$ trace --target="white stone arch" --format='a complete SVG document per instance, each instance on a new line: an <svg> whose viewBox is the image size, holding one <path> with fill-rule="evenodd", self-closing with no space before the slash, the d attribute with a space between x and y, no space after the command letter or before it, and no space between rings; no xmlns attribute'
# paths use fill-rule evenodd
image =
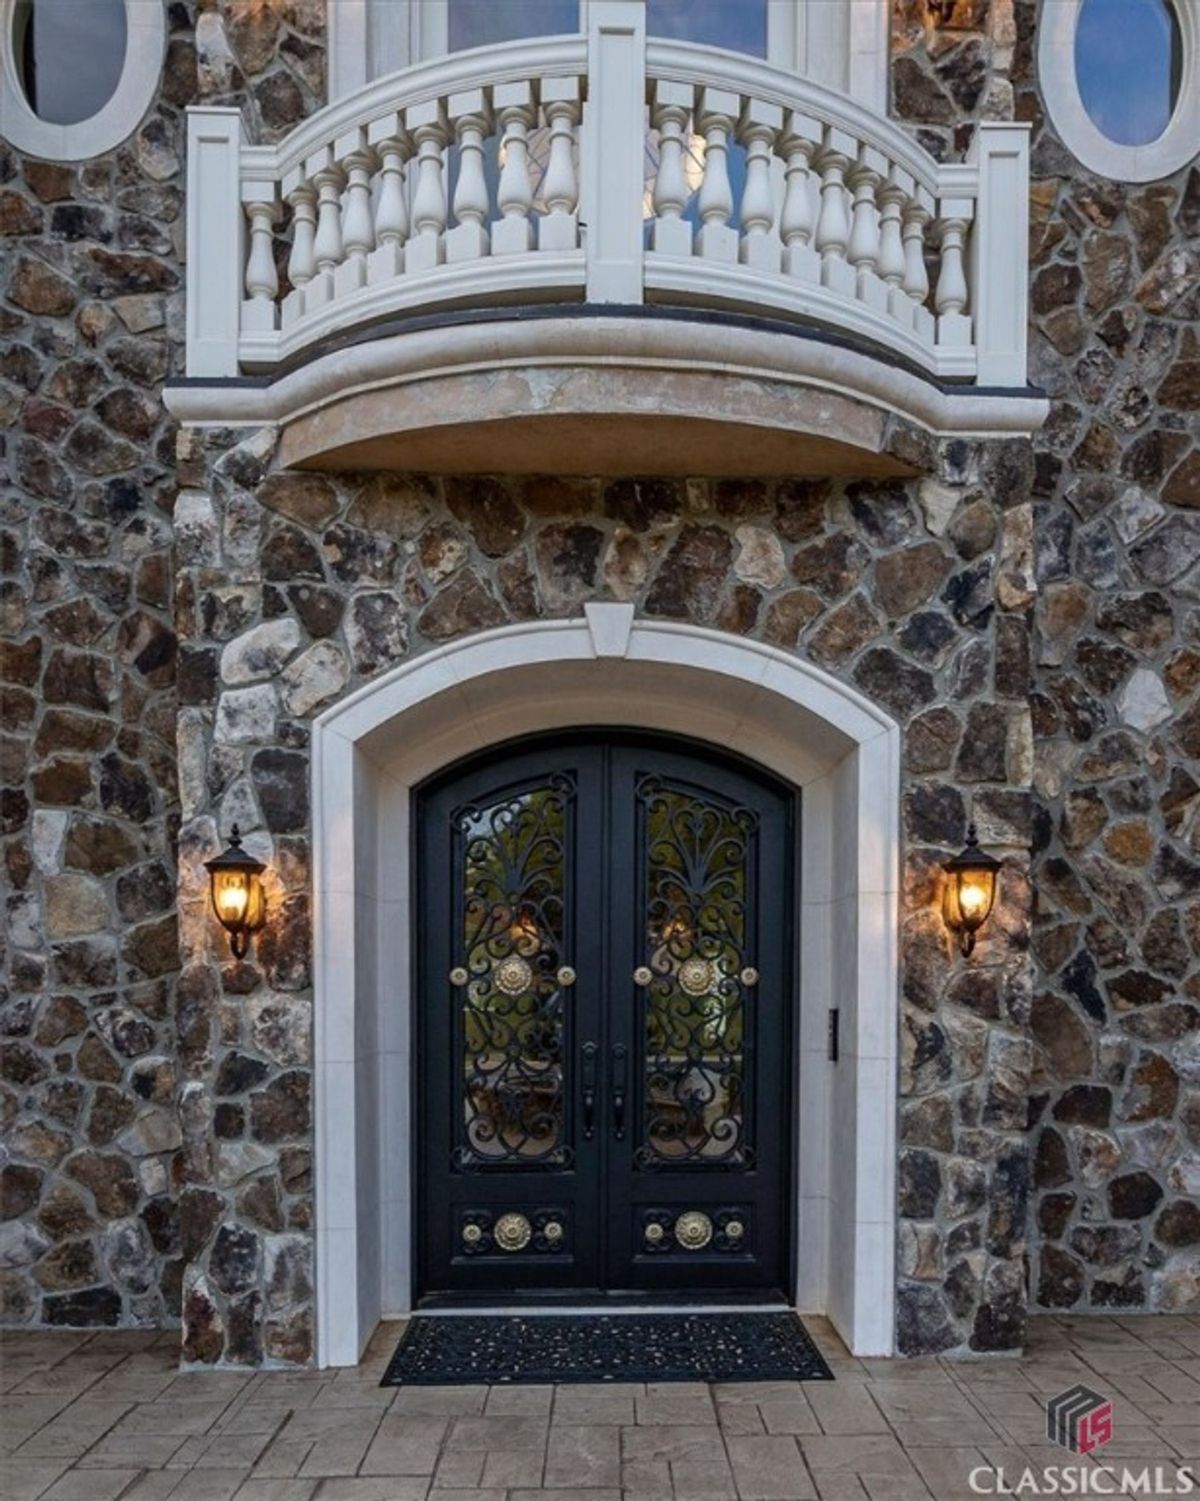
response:
<svg viewBox="0 0 1200 1501"><path fill-rule="evenodd" d="M797 901L800 963L800 1025L793 1080L800 1093L796 1196L798 1255L796 1307L828 1315L856 1355L891 1354L894 1340L900 736L895 722L856 691L796 655L753 641L682 623L635 618L631 604L591 604L582 618L511 626L464 638L405 663L328 709L313 725L314 1060L317 1346L321 1366L353 1364L380 1318L409 1310L411 1267L409 807L413 788L434 771L472 752L523 734L572 726L629 725L678 733L738 751L802 789L803 833ZM828 1009L841 1012L840 1060L827 1059Z"/></svg>

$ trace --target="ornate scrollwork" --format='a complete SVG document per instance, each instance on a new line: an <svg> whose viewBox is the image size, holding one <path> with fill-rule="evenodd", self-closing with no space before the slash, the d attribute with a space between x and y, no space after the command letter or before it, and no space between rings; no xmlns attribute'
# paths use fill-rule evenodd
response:
<svg viewBox="0 0 1200 1501"><path fill-rule="evenodd" d="M459 808L454 819L462 896L457 983L461 990L462 1132L454 1160L461 1171L512 1165L561 1167L572 1159L565 1129L564 1086L564 989L570 968L561 964L564 943L569 832L575 789L570 777L556 774L543 785L513 792L489 804Z"/></svg>
<svg viewBox="0 0 1200 1501"><path fill-rule="evenodd" d="M694 788L672 785L657 775L641 777L637 786L641 879L648 961L634 975L643 990L644 1066L644 1113L642 1141L634 1156L640 1170L657 1170L675 1165L747 1168L753 1159L745 1125L749 1043L745 994L757 977L746 963L747 914L751 907L757 814Z"/></svg>

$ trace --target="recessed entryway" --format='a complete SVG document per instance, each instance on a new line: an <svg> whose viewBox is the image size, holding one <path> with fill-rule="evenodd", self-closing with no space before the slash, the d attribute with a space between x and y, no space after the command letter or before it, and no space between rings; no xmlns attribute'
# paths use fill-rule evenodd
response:
<svg viewBox="0 0 1200 1501"><path fill-rule="evenodd" d="M793 987L795 792L748 764L685 740L597 730L541 742L526 738L473 758L419 790L416 801L418 897L414 905L419 1003L417 1040L416 1258L418 1294L549 1297L574 1291L601 1294L775 1293L790 1287Z"/></svg>
<svg viewBox="0 0 1200 1501"><path fill-rule="evenodd" d="M670 621L634 619L632 605L587 605L584 616L480 633L408 661L329 710L313 724L315 953L314 1042L318 1361L323 1365L354 1364L379 1319L406 1312L420 1294L414 1249L423 1210L413 1165L418 1113L411 1089L419 998L413 982L414 822L418 789L446 767L515 739L587 725L682 735L709 754L733 757L802 794L804 825L790 910L797 950L796 1035L783 1086L789 1110L775 1123L792 1161L788 1198L791 1274L783 1290L797 1310L827 1313L857 1355L892 1352L894 1298L899 734L894 723L853 689L790 653L730 635ZM828 1058L828 1017L840 1011L840 1052Z"/></svg>

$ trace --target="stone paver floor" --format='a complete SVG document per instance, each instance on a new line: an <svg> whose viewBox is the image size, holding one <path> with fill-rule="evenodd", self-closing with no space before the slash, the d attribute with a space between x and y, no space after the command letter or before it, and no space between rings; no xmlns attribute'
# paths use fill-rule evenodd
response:
<svg viewBox="0 0 1200 1501"><path fill-rule="evenodd" d="M1200 1463L1200 1315L1152 1318L1040 1318L1033 1321L1027 1357L969 1362L851 1359L823 1320L808 1321L838 1379L833 1383L380 1389L377 1384L402 1326L383 1326L360 1367L340 1372L177 1373L178 1335L128 1332L11 1333L0 1340L0 1493L5 1501L811 1501L954 1501L971 1496L967 1472L989 1462L1017 1477L1026 1466L1077 1462L1044 1440L1044 1399L1080 1380L1114 1399L1115 1437L1098 1458L1132 1465Z"/></svg>

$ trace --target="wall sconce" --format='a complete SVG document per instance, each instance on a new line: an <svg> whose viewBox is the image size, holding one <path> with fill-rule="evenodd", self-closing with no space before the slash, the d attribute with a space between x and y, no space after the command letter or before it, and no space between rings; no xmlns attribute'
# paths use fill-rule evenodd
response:
<svg viewBox="0 0 1200 1501"><path fill-rule="evenodd" d="M264 926L266 912L265 896L261 879L265 865L243 850L239 829L236 824L232 827L229 846L221 853L205 863L205 868L209 871L212 906L219 920L230 935L230 948L236 960L244 959L249 949L251 936Z"/></svg>
<svg viewBox="0 0 1200 1501"><path fill-rule="evenodd" d="M967 842L962 851L943 864L946 875L943 897L944 917L948 927L957 934L960 951L965 958L973 952L977 933L993 909L1000 862L980 848L973 822L968 829Z"/></svg>

